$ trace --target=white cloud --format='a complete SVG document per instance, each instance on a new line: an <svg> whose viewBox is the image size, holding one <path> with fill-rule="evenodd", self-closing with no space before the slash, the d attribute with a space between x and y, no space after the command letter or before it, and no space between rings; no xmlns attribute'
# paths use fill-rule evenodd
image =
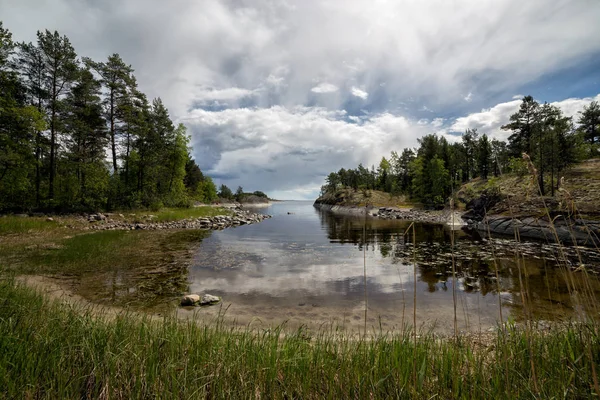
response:
<svg viewBox="0 0 600 400"><path fill-rule="evenodd" d="M488 109L481 110L480 112L470 114L464 117L457 118L448 131L462 133L467 129L476 129L481 133L485 133L492 137L506 141L511 132L501 130L501 126L507 124L511 115L518 111L520 105L522 100L522 96L514 96L518 98L511 101L498 104ZM582 98L581 99L573 98L563 100L551 103L561 109L566 116L573 117L576 121L578 113L592 101L600 101L600 94L594 97Z"/></svg>
<svg viewBox="0 0 600 400"><path fill-rule="evenodd" d="M445 118L434 118L431 124L434 128L439 128L443 126L444 124Z"/></svg>
<svg viewBox="0 0 600 400"><path fill-rule="evenodd" d="M320 83L320 84L312 88L311 91L315 93L330 93L339 91L338 87L332 84L328 83Z"/></svg>
<svg viewBox="0 0 600 400"><path fill-rule="evenodd" d="M367 92L356 87L352 87L351 90L352 95L356 97L358 97L364 100L365 100L368 98L368 94Z"/></svg>
<svg viewBox="0 0 600 400"><path fill-rule="evenodd" d="M593 0L530 0L475 1L471 0L389 1L253 0L219 0L164 2L156 0L108 0L101 2L62 0L22 0L0 2L0 13L6 27L13 31L16 40L34 40L38 29L56 29L70 37L78 53L100 60L117 51L135 69L141 89L151 97L161 96L174 116L183 116L205 87L250 90L277 85L277 98L267 89L256 98L258 105L280 104L291 107L317 101L330 108L338 108L355 95L351 92L313 99L314 78L338 87L356 87L372 95L377 88L391 97L419 97L436 111L461 99L471 90L479 101L485 101L487 93L508 93L517 91L523 85L557 70L578 64L585 57L600 52L600 41L591 39L600 36L600 9Z"/></svg>
<svg viewBox="0 0 600 400"><path fill-rule="evenodd" d="M232 109L215 112L194 109L185 120L191 134L195 158L205 172L232 187L240 185L249 190L274 191L289 198L313 198L322 184L325 175L342 167L353 168L362 162L366 165L377 164L382 156L388 156L391 150L415 146L418 138L429 131L429 127L418 125L407 118L386 113L362 119L361 124L344 121L345 113L341 111L331 111L321 108L296 107L291 109L278 106L266 109ZM305 188L313 188L309 193Z"/></svg>
<svg viewBox="0 0 600 400"><path fill-rule="evenodd" d="M238 100L247 97L251 96L257 93L257 90L251 90L234 87L229 88L219 89L205 89L199 90L196 94L195 99L198 101L207 103L215 101Z"/></svg>

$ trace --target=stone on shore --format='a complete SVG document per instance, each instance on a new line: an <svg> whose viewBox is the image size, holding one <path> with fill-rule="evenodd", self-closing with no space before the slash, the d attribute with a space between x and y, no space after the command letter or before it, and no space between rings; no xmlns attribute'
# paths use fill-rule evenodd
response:
<svg viewBox="0 0 600 400"><path fill-rule="evenodd" d="M204 294L206 295L203 295L200 301L200 305L202 306L213 305L218 303L222 300L221 299L220 297L208 294Z"/></svg>
<svg viewBox="0 0 600 400"><path fill-rule="evenodd" d="M201 298L199 295L195 294L189 294L182 297L180 302L181 306L194 306L201 302Z"/></svg>

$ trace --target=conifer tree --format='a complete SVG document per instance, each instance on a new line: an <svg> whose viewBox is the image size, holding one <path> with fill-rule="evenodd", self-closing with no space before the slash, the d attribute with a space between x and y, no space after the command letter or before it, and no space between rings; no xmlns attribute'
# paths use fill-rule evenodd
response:
<svg viewBox="0 0 600 400"><path fill-rule="evenodd" d="M52 200L54 197L54 185L56 170L56 163L58 147L57 140L62 128L61 123L61 112L64 110L63 103L64 98L67 94L71 84L76 78L78 70L75 51L69 40L65 35L61 37L57 31L52 33L47 30L43 32L38 31L38 46L43 57L45 74L44 75L44 87L48 95L47 115L50 132L49 181L48 197Z"/></svg>
<svg viewBox="0 0 600 400"><path fill-rule="evenodd" d="M594 157L596 154L595 144L597 138L600 134L600 104L596 101L592 101L588 106L584 106L583 111L580 111L580 116L578 120L579 128L584 133L584 139L590 143L590 157Z"/></svg>

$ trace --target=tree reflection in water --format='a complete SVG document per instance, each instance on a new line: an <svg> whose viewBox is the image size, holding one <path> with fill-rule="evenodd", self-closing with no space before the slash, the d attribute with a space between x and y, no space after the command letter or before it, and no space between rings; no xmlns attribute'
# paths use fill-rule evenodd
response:
<svg viewBox="0 0 600 400"><path fill-rule="evenodd" d="M517 320L523 318L523 304L515 256L520 256L524 267L522 271L523 292L535 319L573 318L575 309L583 307L584 311L590 311L589 304L583 306L575 301L569 290L568 279L573 287L589 287L594 298L600 291L600 283L596 276L573 273L560 266L559 248L555 245L533 242L525 242L516 247L514 241L504 238L484 239L477 232L455 231L455 247L453 252L450 229L442 225L415 223L416 244L412 240L412 234L404 236L410 221L368 219L335 215L329 212L320 212L321 223L331 242L356 245L361 251L364 242L367 251L377 252L392 264L411 265L416 258L418 279L427 284L428 292L446 291L452 283L452 256L454 252L456 267L456 289L465 293L478 293L482 296L492 294L497 296L499 287L503 305L511 307L513 315ZM578 249L584 264L592 273L600 267L600 257L595 250ZM576 248L562 248L569 263L576 266L580 264ZM498 267L498 279L495 272L493 253ZM367 224L363 234L363 223ZM517 247L522 254L517 255Z"/></svg>

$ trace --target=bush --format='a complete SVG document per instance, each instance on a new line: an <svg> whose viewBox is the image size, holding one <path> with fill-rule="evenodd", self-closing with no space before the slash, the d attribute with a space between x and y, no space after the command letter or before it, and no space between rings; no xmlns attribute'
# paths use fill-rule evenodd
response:
<svg viewBox="0 0 600 400"><path fill-rule="evenodd" d="M511 172L518 175L519 176L525 176L528 172L528 170L526 162L521 158L518 158L514 157L509 159L509 168L510 172Z"/></svg>
<svg viewBox="0 0 600 400"><path fill-rule="evenodd" d="M154 201L149 205L149 209L154 212L160 211L163 207L164 209L164 205L162 201Z"/></svg>

